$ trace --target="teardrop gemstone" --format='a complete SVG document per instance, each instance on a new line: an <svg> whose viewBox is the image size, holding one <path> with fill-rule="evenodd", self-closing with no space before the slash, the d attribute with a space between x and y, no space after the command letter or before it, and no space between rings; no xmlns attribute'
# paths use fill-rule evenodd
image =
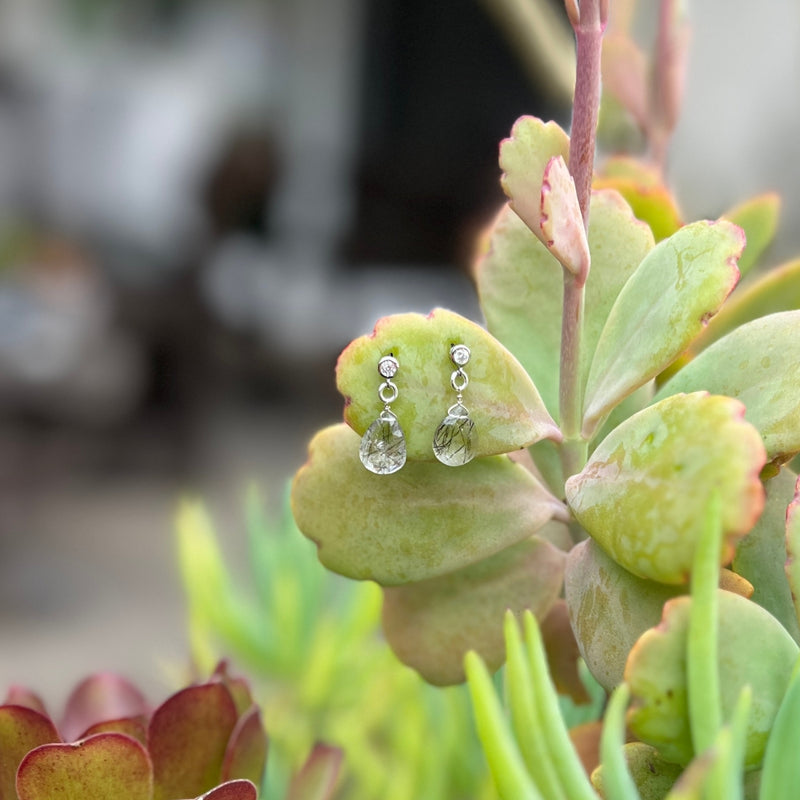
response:
<svg viewBox="0 0 800 800"><path fill-rule="evenodd" d="M467 408L458 404L449 409L448 413L435 432L433 443L433 450L436 457L441 463L450 466L460 466L472 461L477 440L474 423L468 414Z"/></svg>
<svg viewBox="0 0 800 800"><path fill-rule="evenodd" d="M370 471L376 474L385 475L391 474L402 468L406 460L406 441L401 427L395 415L390 411L384 410L370 426L362 437L359 452L361 463Z"/></svg>

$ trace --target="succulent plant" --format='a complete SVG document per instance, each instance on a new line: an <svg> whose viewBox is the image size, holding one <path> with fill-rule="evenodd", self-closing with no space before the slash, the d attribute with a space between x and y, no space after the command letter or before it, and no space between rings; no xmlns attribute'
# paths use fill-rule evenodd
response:
<svg viewBox="0 0 800 800"><path fill-rule="evenodd" d="M209 681L183 688L153 710L136 687L116 674L98 673L81 682L70 695L60 725L55 725L38 696L20 687L12 687L0 709L0 797L4 800L51 800L56 797L126 800L179 800L190 797L205 800L255 800L263 776L267 754L267 738L258 708L253 702L246 681L229 676L226 666L221 663ZM318 748L293 783L288 800L313 800L329 796L342 754L333 748Z"/></svg>
<svg viewBox="0 0 800 800"><path fill-rule="evenodd" d="M504 662L503 614L531 611L543 629L556 683L575 686L577 651L608 693L623 685L631 695L630 728L675 772L697 762L726 722L747 770L762 766L769 734L791 682L800 640L796 602L799 592L797 503L800 486L790 464L800 450L800 269L795 261L735 288L771 239L777 209L773 196L758 197L718 218L685 224L662 178L665 139L674 124L681 66L671 61L685 30L678 3L663 2L655 98L644 127L651 140L651 163L617 158L596 172L592 189L600 55L607 3L567 1L579 46L572 133L532 117L520 118L500 148L501 181L509 199L483 239L474 275L487 329L446 310L386 317L345 349L337 364L337 385L345 400L344 423L324 429L311 440L308 460L295 477L291 501L298 526L317 545L320 561L336 573L382 585L384 633L398 657L434 685L464 681L463 653L473 649L493 671ZM384 405L376 366L389 354L400 364L390 405L405 440L405 465L393 474L374 474L360 463L359 448ZM446 353L456 343L471 350L464 402L473 425L470 462L454 468L436 461L431 442L457 388ZM714 586L707 592L715 623L698 634L688 590L712 508L718 536L704 564L713 566ZM713 665L714 679L703 684L717 717L705 719L686 664ZM714 648L714 658L687 658L687 651Z"/></svg>

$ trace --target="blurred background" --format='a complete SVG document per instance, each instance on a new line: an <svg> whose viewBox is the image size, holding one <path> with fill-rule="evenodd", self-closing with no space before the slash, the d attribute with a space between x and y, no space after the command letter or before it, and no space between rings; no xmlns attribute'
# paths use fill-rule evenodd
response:
<svg viewBox="0 0 800 800"><path fill-rule="evenodd" d="M305 442L316 428L342 417L332 372L339 351L386 313L444 306L480 319L468 276L473 240L502 204L496 148L519 114L530 113L568 125L573 55L570 31L557 0L73 0L0 0L0 687L26 682L57 703L84 673L102 668L123 671L156 698L166 693L168 665L185 664L187 650L172 531L176 503L183 494L205 497L233 558L243 559L242 497L252 481L276 510L283 501L287 479L305 458ZM753 193L775 188L784 198L782 227L771 255L775 262L800 250L800 107L800 7L791 0L768 0L761 4L708 0L690 6L693 34L684 110L671 151L670 174L687 219L716 216ZM653 36L649 7L637 19L645 46Z"/></svg>

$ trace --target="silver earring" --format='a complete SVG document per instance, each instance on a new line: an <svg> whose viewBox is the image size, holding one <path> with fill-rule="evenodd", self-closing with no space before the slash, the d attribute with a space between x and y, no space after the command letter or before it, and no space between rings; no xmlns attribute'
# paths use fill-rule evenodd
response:
<svg viewBox="0 0 800 800"><path fill-rule="evenodd" d="M378 389L379 398L384 404L384 408L362 437L359 452L361 462L367 470L380 475L392 474L402 468L406 461L406 441L401 427L390 406L398 397L398 388L392 381L399 368L399 362L391 355L380 358L378 365L378 372L385 379Z"/></svg>
<svg viewBox="0 0 800 800"><path fill-rule="evenodd" d="M456 403L449 407L447 414L435 432L433 442L433 450L436 457L441 463L450 466L461 466L472 460L477 439L474 423L462 401L463 393L470 381L463 367L469 362L471 351L465 344L456 344L451 346L450 357L456 369L452 372L450 382L452 387L456 392Z"/></svg>

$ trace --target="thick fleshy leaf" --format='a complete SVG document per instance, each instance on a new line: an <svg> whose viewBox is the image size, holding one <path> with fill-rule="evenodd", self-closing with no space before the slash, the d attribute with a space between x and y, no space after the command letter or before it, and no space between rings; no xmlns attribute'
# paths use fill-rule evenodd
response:
<svg viewBox="0 0 800 800"><path fill-rule="evenodd" d="M646 223L651 229L657 243L675 233L682 225L681 213L674 198L656 170L639 161L625 157L615 157L605 162L593 182L594 189L613 189L619 192L630 206L636 218Z"/></svg>
<svg viewBox="0 0 800 800"><path fill-rule="evenodd" d="M752 198L727 211L722 218L730 221L743 229L745 233L747 243L738 265L742 276L748 273L757 263L760 257L772 241L777 229L781 203L780 196L773 192L769 192Z"/></svg>
<svg viewBox="0 0 800 800"><path fill-rule="evenodd" d="M800 259L789 262L766 273L747 285L739 287L724 305L718 314L710 320L708 325L690 347L687 355L693 357L720 338L741 325L755 319L778 312L794 310L800 308Z"/></svg>
<svg viewBox="0 0 800 800"><path fill-rule="evenodd" d="M108 732L115 732L127 735L145 745L147 744L147 719L144 715L139 717L134 717L103 721L91 726L81 734L80 739L84 739L96 734Z"/></svg>
<svg viewBox="0 0 800 800"><path fill-rule="evenodd" d="M595 449L583 471L566 482L566 497L574 515L604 550L622 566L642 578L676 584L687 581L711 493L719 492L722 502L724 539L719 562L726 565L732 557L735 541L748 532L763 509L764 493L758 476L766 458L759 433L743 419L744 407L735 399L698 393L670 397L632 416L618 427Z"/></svg>
<svg viewBox="0 0 800 800"><path fill-rule="evenodd" d="M292 508L299 529L319 546L319 558L327 568L353 578L374 580L386 586L428 579L472 564L528 537L554 516L564 518L565 509L526 469L504 456L481 458L456 469L436 463L408 462L401 471L391 476L375 475L364 468L358 457L359 437L344 424L319 431L310 444L308 462L296 475L292 491Z"/></svg>
<svg viewBox="0 0 800 800"><path fill-rule="evenodd" d="M765 509L749 534L738 543L733 562L734 570L749 581L754 587L752 599L767 610L780 621L796 641L800 644L800 631L785 570L787 556L786 543L786 511L794 495L797 476L785 467L779 475L765 483L766 499Z"/></svg>
<svg viewBox="0 0 800 800"><path fill-rule="evenodd" d="M495 221L484 252L476 265L476 280L482 308L490 331L518 358L535 383L550 414L557 415L563 284L563 272L559 263L506 205ZM652 234L647 226L635 219L629 207L617 192L603 191L592 194L588 237L591 256L591 268L586 286L582 373L585 378L598 339L619 291L654 244Z"/></svg>
<svg viewBox="0 0 800 800"><path fill-rule="evenodd" d="M686 589L641 579L614 562L593 540L589 539L573 548L568 557L565 578L565 595L580 652L595 679L609 692L621 683L629 652L642 633L658 624L662 614L664 603Z"/></svg>
<svg viewBox="0 0 800 800"><path fill-rule="evenodd" d="M337 748L317 743L299 773L293 778L288 791L287 800L329 800L333 795L336 784L341 767L343 755L342 751Z"/></svg>
<svg viewBox="0 0 800 800"><path fill-rule="evenodd" d="M654 377L685 350L719 308L737 283L739 273L735 263L745 243L741 230L730 223L722 222L700 222L685 226L650 252L620 292L598 342L587 380L583 430L585 436L593 435L599 423L621 400Z"/></svg>
<svg viewBox="0 0 800 800"><path fill-rule="evenodd" d="M546 247L557 258L564 268L575 275L585 277L589 269L589 248L582 216L573 179L562 156L554 156L548 163L544 173L541 201L541 230Z"/></svg>
<svg viewBox="0 0 800 800"><path fill-rule="evenodd" d="M150 711L143 695L135 686L126 679L116 674L104 672L93 675L85 679L71 693L67 701L63 720L60 729L65 741L72 741L96 724L100 722L145 715Z"/></svg>
<svg viewBox="0 0 800 800"><path fill-rule="evenodd" d="M27 753L42 744L60 742L60 736L51 720L39 712L27 707L15 705L5 705L0 707L0 800L16 800L15 786L17 770L22 760Z"/></svg>
<svg viewBox="0 0 800 800"><path fill-rule="evenodd" d="M746 406L745 419L754 425L762 435L769 459L781 464L800 449L800 310L774 314L742 325L715 343L687 365L659 391L657 398L683 392L702 390L737 398Z"/></svg>
<svg viewBox="0 0 800 800"><path fill-rule="evenodd" d="M45 716L49 716L45 704L39 695L33 692L26 687L17 684L9 686L3 705L14 705L21 706L35 710Z"/></svg>
<svg viewBox="0 0 800 800"><path fill-rule="evenodd" d="M267 735L262 722L260 710L257 706L253 706L241 716L240 716L232 733L227 747L222 766L221 775L222 780L246 779L260 786L262 781L266 765L268 745Z"/></svg>
<svg viewBox="0 0 800 800"><path fill-rule="evenodd" d="M151 800L153 787L152 767L144 747L133 739L120 733L103 733L72 744L45 744L31 751L20 765L17 780L18 800L87 800L91 798L124 798L128 800Z"/></svg>
<svg viewBox="0 0 800 800"><path fill-rule="evenodd" d="M761 784L760 800L794 800L796 788L800 783L800 761L797 757L797 743L800 739L800 674L796 670L778 712L766 749Z"/></svg>
<svg viewBox="0 0 800 800"><path fill-rule="evenodd" d="M555 122L546 122L531 116L523 116L515 122L509 138L502 141L500 147L500 166L503 171L501 183L505 192L510 199L511 208L537 237L544 240L541 228L541 204L543 180L546 167L551 158L561 156L566 163L569 157L569 137Z"/></svg>
<svg viewBox="0 0 800 800"><path fill-rule="evenodd" d="M758 605L732 593L718 590L719 614L719 682L724 720L729 722L743 686L750 684L753 693L746 738L745 761L747 768L754 768L760 763L774 719L789 682L799 648L778 621ZM673 763L688 764L693 754L688 712L686 670L686 649L691 598L683 596L669 601L665 607L662 622L642 636L630 654L624 677L631 687L635 705L629 716L629 726L637 737L657 748L664 758Z"/></svg>
<svg viewBox="0 0 800 800"><path fill-rule="evenodd" d="M226 749L237 718L234 702L229 692L222 683L212 682L181 690L166 700L153 714L148 731L149 752L153 763L154 779L153 800L169 800L173 798L192 797L203 794L219 783Z"/></svg>
<svg viewBox="0 0 800 800"><path fill-rule="evenodd" d="M546 615L561 590L565 554L548 542L532 537L489 558L452 573L425 581L384 589L383 626L388 642L399 659L416 670L431 684L450 685L465 681L463 661L466 651L475 650L493 672L505 661L503 621L507 609L519 614L529 608L540 619Z"/></svg>
<svg viewBox="0 0 800 800"><path fill-rule="evenodd" d="M377 368L381 357L391 354L398 360L399 368L393 380L398 388L398 398L390 405L405 435L407 459L434 461L433 434L457 398L450 381L455 366L449 357L452 344L465 344L472 352L464 369L470 379L463 400L475 425L477 441L472 450L476 456L504 453L527 446L543 438L561 439L561 435L544 406L536 388L516 358L480 326L450 311L437 309L427 316L414 313L393 315L379 320L372 334L355 339L341 354L337 366L337 385L345 400L345 421L362 436L384 407L378 395L382 380Z"/></svg>
<svg viewBox="0 0 800 800"><path fill-rule="evenodd" d="M578 665L580 654L579 647L570 621L567 603L562 599L557 599L545 617L540 622L541 633L547 655L548 667L556 690L561 694L568 695L574 703L582 705L590 702L591 698L580 676Z"/></svg>
<svg viewBox="0 0 800 800"><path fill-rule="evenodd" d="M795 486L795 495L787 509L786 518L786 542L787 558L785 569L791 592L797 619L800 621L800 478Z"/></svg>
<svg viewBox="0 0 800 800"><path fill-rule="evenodd" d="M680 766L665 761L655 748L642 742L630 742L622 746L622 752L628 768L636 786L640 800L663 800L682 772ZM601 766L590 776L602 799L610 796L606 790L605 769Z"/></svg>
<svg viewBox="0 0 800 800"><path fill-rule="evenodd" d="M255 785L251 781L242 779L243 780L234 780L226 782L197 798L196 800L257 800L257 790Z"/></svg>

